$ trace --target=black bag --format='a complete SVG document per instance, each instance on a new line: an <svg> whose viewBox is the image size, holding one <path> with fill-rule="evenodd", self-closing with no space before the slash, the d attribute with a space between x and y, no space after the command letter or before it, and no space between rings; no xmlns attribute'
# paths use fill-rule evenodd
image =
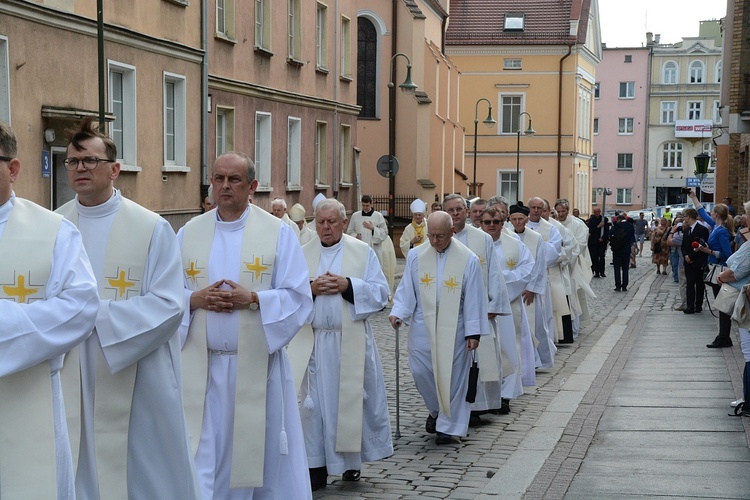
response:
<svg viewBox="0 0 750 500"><path fill-rule="evenodd" d="M472 364L470 368L469 373L468 388L465 400L469 403L474 403L475 401L477 390L479 371L478 364L475 355L475 351L472 351Z"/></svg>
<svg viewBox="0 0 750 500"><path fill-rule="evenodd" d="M610 236L610 246L614 252L615 251L620 250L626 246L626 234L625 230L620 228L616 228Z"/></svg>

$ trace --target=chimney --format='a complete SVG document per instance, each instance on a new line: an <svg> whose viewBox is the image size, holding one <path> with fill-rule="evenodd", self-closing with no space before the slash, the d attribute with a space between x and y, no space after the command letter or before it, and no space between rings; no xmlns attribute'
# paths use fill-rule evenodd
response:
<svg viewBox="0 0 750 500"><path fill-rule="evenodd" d="M649 46L653 44L653 33L651 32L647 32L646 34L647 46Z"/></svg>
<svg viewBox="0 0 750 500"><path fill-rule="evenodd" d="M660 34L655 34L654 37L654 43L655 45L659 45L660 43Z"/></svg>

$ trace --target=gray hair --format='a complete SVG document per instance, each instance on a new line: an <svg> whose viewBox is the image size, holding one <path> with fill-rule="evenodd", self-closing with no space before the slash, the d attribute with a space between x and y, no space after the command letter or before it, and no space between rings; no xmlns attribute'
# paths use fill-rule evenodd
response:
<svg viewBox="0 0 750 500"><path fill-rule="evenodd" d="M480 198L476 199L471 203L471 208L473 208L475 206L484 206L488 205L488 201L484 199Z"/></svg>
<svg viewBox="0 0 750 500"><path fill-rule="evenodd" d="M255 180L256 176L255 166L253 160L246 154L242 152L236 151L230 151L224 153L217 158L217 160L222 157L231 155L239 157L245 165L246 169L246 174L248 182L252 183L253 180Z"/></svg>
<svg viewBox="0 0 750 500"><path fill-rule="evenodd" d="M342 204L337 200L333 198L327 198L317 204L315 210L314 217L317 217L317 213L322 210L334 208L338 211L340 218L342 221L347 219L346 214L346 210L343 204Z"/></svg>
<svg viewBox="0 0 750 500"><path fill-rule="evenodd" d="M15 134L9 125L1 121L0 122L0 148L5 156L15 158L17 154L17 142Z"/></svg>
<svg viewBox="0 0 750 500"><path fill-rule="evenodd" d="M278 197L272 201L272 207L280 204L285 211L287 208L287 204L285 200L285 199Z"/></svg>
<svg viewBox="0 0 750 500"><path fill-rule="evenodd" d="M509 205L508 201L505 197L499 195L495 196L494 196L489 199L489 205L491 206L499 204L504 204L507 208Z"/></svg>
<svg viewBox="0 0 750 500"><path fill-rule="evenodd" d="M460 199L464 204L464 206L466 206L466 202L463 196L459 194L454 193L448 195L444 198L442 204L444 210L445 204L447 202L456 199Z"/></svg>
<svg viewBox="0 0 750 500"><path fill-rule="evenodd" d="M556 208L559 204L568 210L570 209L570 205L569 200L564 198L561 198L556 200L554 205Z"/></svg>

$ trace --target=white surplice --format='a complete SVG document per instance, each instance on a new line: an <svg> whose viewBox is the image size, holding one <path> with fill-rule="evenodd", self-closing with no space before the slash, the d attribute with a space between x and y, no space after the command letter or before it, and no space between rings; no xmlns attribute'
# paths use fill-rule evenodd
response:
<svg viewBox="0 0 750 500"><path fill-rule="evenodd" d="M282 224L279 230L271 289L257 292L264 332L248 332L244 334L264 335L269 354L266 400L266 422L263 488L230 488L235 403L239 315L237 311L230 313L206 312L207 344L210 351L205 406L200 441L195 459L203 499L241 500L260 499L312 498L307 461L294 381L285 347L312 314L312 301L307 267L297 238L291 229ZM207 234L205 238L213 238L208 269L209 284L224 279L239 283L243 233L250 210L246 210L240 219L226 223L217 218L214 235ZM184 344L192 317L189 310L191 292L185 285L184 294L186 309L180 332ZM288 439L288 453L282 453L281 437L282 425ZM182 228L178 233L179 245L184 245Z"/></svg>
<svg viewBox="0 0 750 500"><path fill-rule="evenodd" d="M350 236L357 237L369 245L375 252L382 267L383 265L382 244L388 235L388 230L384 216L379 212L374 210L370 213L366 214L362 211L357 211L352 214L347 228L347 232ZM373 222L374 229L366 229L363 225L364 222Z"/></svg>
<svg viewBox="0 0 750 500"><path fill-rule="evenodd" d="M198 493L193 462L190 456L182 400L179 338L176 333L183 315L182 265L174 232L166 220L159 218L151 238L140 295L126 300L101 300L94 332L80 347L82 398L80 452L76 480L76 490L79 499L153 498L197 498ZM100 491L99 477L107 467L102 457L96 458L94 407L97 379L103 371L115 373L136 363L136 378L130 406L130 421L127 439L127 469L110 473L127 475L127 491ZM121 203L121 193L115 189L112 197L104 203L94 207L86 207L75 201L78 214L78 225L97 280L101 281L110 230ZM106 369L97 374L97 363L106 363Z"/></svg>
<svg viewBox="0 0 750 500"><path fill-rule="evenodd" d="M0 300L0 378L23 371L43 363L48 363L51 381L53 414L50 419L54 422L54 445L57 467L57 499L75 498L74 485L74 472L59 372L63 364L63 355L88 337L95 321L99 303L95 279L78 230L70 222L62 220L54 245L49 276L45 286L46 298L28 303L20 303L10 300ZM0 240L17 199L13 196L0 207ZM38 498L34 483L29 483L26 492L28 498ZM11 262L0 262L0 266L6 266ZM10 400L0 404L14 404Z"/></svg>
<svg viewBox="0 0 750 500"><path fill-rule="evenodd" d="M409 366L417 388L424 400L430 415L437 418L436 431L455 436L463 436L467 433L471 406L465 401L471 357L470 353L466 348L466 337L488 334L486 295L479 260L476 256L471 256L464 269L459 310L456 326L450 390L450 417L439 411L439 403L432 362L430 339L425 325L419 287L420 280L417 251L409 252L403 276L395 293L391 315L399 318L409 325L408 346ZM447 255L453 249L453 245L463 245L454 239L445 251L437 254L437 282L441 284ZM439 304L440 296L439 291L437 299Z"/></svg>
<svg viewBox="0 0 750 500"><path fill-rule="evenodd" d="M382 459L393 454L390 421L381 362L371 326L367 319L370 315L383 309L388 301L389 287L374 251L370 248L364 276L348 276L353 291L354 303L348 303L347 312L353 321L364 321L366 340L364 375L364 393L361 452L336 452L341 358L347 354L341 352L342 304L341 295L319 295L314 298L314 314L312 325L314 332L314 346L305 377L302 381L300 399L304 403L300 410L309 467L314 468L326 466L328 474L340 474L347 470L360 470L362 463ZM344 244L343 240L330 247L321 247L320 259L315 277L330 272L341 276L342 258ZM361 331L344 332L344 334L361 335Z"/></svg>

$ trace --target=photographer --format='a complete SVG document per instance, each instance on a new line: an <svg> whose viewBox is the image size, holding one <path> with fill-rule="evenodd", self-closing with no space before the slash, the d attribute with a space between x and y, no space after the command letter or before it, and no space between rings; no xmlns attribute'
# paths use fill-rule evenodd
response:
<svg viewBox="0 0 750 500"><path fill-rule="evenodd" d="M708 255L708 263L726 266L727 258L732 254L731 245L734 222L730 216L726 205L720 203L715 205L710 216L705 209L691 188L688 194L701 217L712 229L707 241L699 240L700 245L696 250ZM708 348L732 347L732 342L730 337L731 319L729 315L719 312L719 333L712 343L706 344ZM714 297L718 294L721 284L711 285Z"/></svg>

